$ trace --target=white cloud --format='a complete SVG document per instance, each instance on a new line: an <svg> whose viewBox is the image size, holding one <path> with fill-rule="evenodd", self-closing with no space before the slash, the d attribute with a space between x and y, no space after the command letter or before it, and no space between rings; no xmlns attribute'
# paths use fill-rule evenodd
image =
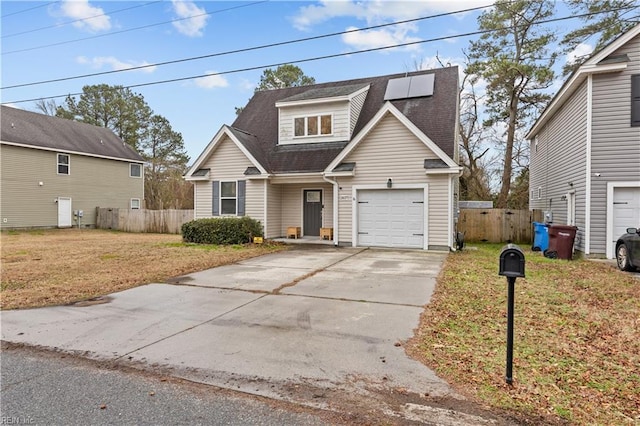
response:
<svg viewBox="0 0 640 426"><path fill-rule="evenodd" d="M173 7L174 11L178 18L182 18L180 21L173 22L173 26L181 33L190 37L199 37L203 35L203 31L210 16L206 14L206 10L197 6L192 1L172 0Z"/></svg>
<svg viewBox="0 0 640 426"><path fill-rule="evenodd" d="M421 39L409 36L408 32L412 30L405 26L392 29L384 29L364 31L354 32L343 34L342 39L344 43L357 49L368 49L414 42ZM419 48L418 44L406 46L405 49L410 50L415 50ZM347 31L357 29L354 27L348 27Z"/></svg>
<svg viewBox="0 0 640 426"><path fill-rule="evenodd" d="M492 0L460 0L454 1L438 0L406 1L373 0L369 1L321 0L319 4L301 7L298 14L292 18L293 26L300 30L309 30L312 26L334 18L343 17L351 17L365 21L369 26L392 21L404 20L438 13L448 12L492 4ZM453 15L461 18L464 17L465 13Z"/></svg>
<svg viewBox="0 0 640 426"><path fill-rule="evenodd" d="M575 49L567 54L565 59L567 63L574 63L578 58L583 57L589 55L593 52L593 46L585 43L579 43Z"/></svg>
<svg viewBox="0 0 640 426"><path fill-rule="evenodd" d="M132 61L126 62L122 61L112 56L106 57L99 57L89 58L82 56L80 56L75 59L79 64L88 65L96 69L100 69L106 66L114 70L124 70L135 67L149 65L147 61L139 62ZM136 71L151 73L155 71L157 67L155 65L137 70Z"/></svg>
<svg viewBox="0 0 640 426"><path fill-rule="evenodd" d="M110 17L104 13L103 8L91 6L87 0L63 0L60 6L60 11L63 16L77 20L71 24L77 28L92 32L105 31L110 29L111 27Z"/></svg>
<svg viewBox="0 0 640 426"><path fill-rule="evenodd" d="M204 72L209 75L195 79L194 80L196 86L207 89L211 89L221 87L228 87L228 82L223 76L216 74L216 71L210 71L212 70Z"/></svg>

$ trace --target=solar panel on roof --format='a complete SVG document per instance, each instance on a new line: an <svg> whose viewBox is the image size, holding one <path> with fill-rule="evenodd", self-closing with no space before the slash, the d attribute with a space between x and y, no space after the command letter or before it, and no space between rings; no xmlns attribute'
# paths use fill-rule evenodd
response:
<svg viewBox="0 0 640 426"><path fill-rule="evenodd" d="M434 74L425 74L415 76L392 79L388 81L386 91L384 96L384 100L391 100L411 98L429 96L433 95L434 83Z"/></svg>

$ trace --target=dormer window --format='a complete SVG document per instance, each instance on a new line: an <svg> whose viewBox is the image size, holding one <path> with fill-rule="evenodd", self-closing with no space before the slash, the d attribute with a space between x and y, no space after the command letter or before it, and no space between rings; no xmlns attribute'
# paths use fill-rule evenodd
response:
<svg viewBox="0 0 640 426"><path fill-rule="evenodd" d="M332 115L328 114L324 115L299 117L294 118L294 127L295 131L294 136L299 137L325 135L329 135L333 134L332 121Z"/></svg>

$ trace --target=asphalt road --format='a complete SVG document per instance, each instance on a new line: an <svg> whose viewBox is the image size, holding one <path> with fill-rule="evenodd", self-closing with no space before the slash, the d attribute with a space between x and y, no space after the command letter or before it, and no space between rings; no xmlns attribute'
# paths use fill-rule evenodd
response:
<svg viewBox="0 0 640 426"><path fill-rule="evenodd" d="M1 353L1 379L0 424L47 425L96 425L119 424L156 425L204 424L209 425L309 425L342 424L346 423L330 413L254 397L247 397L212 387L149 375L134 371L121 371L93 362L57 353L40 352L30 349L4 347Z"/></svg>

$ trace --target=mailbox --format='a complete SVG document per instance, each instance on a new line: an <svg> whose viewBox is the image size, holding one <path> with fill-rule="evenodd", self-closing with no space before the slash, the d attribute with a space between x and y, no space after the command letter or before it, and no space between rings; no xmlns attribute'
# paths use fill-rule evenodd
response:
<svg viewBox="0 0 640 426"><path fill-rule="evenodd" d="M525 277L525 259L523 251L515 244L507 244L501 251L499 263L499 275L514 278L521 277Z"/></svg>

